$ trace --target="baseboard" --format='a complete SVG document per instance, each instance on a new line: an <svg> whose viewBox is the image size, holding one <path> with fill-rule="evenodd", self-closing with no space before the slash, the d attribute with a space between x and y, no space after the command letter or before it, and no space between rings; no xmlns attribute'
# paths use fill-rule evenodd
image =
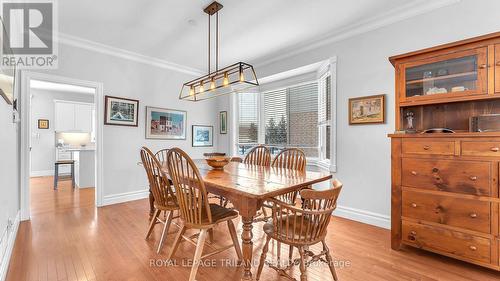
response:
<svg viewBox="0 0 500 281"><path fill-rule="evenodd" d="M390 229L391 225L390 220L390 216L384 215L363 210L359 209L341 206L337 206L337 208L334 213L334 215L340 217L360 222L368 224L387 229Z"/></svg>
<svg viewBox="0 0 500 281"><path fill-rule="evenodd" d="M49 176L53 176L54 174L54 170L41 170L39 171L31 171L30 173L30 177L36 177Z"/></svg>
<svg viewBox="0 0 500 281"><path fill-rule="evenodd" d="M0 259L0 280L2 281L6 280L8 270L10 261L13 251L14 246L18 231L20 220L20 211L18 211L18 212L12 226L12 231L11 229L10 234L7 243L5 255Z"/></svg>
<svg viewBox="0 0 500 281"><path fill-rule="evenodd" d="M104 196L103 200L102 205L103 206L121 203L131 201L147 198L149 197L149 192L148 188L143 190L129 192Z"/></svg>

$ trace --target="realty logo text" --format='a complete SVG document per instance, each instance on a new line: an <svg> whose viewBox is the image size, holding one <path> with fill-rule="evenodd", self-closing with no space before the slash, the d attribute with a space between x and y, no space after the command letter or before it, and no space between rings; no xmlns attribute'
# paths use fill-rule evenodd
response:
<svg viewBox="0 0 500 281"><path fill-rule="evenodd" d="M51 1L31 2L3 2L2 6L3 10L3 43L1 63L3 67L15 67L19 69L38 69L42 68L47 69L57 68L57 46L55 38L56 34L55 7L55 3Z"/></svg>

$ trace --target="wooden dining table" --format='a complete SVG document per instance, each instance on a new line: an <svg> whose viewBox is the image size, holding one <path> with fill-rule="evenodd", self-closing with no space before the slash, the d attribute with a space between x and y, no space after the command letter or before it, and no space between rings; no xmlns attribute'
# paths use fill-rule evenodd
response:
<svg viewBox="0 0 500 281"><path fill-rule="evenodd" d="M261 166L232 162L225 166L223 170L215 170L208 165L205 160L194 160L194 161L200 172L208 192L217 195L222 196L231 202L242 218L243 229L241 237L242 241L243 262L244 272L241 280L252 280L251 268L253 255L253 233L252 233L254 218L266 199L304 188L316 183L329 180L333 176L328 172L300 171ZM165 164L162 168L167 175L169 173Z"/></svg>

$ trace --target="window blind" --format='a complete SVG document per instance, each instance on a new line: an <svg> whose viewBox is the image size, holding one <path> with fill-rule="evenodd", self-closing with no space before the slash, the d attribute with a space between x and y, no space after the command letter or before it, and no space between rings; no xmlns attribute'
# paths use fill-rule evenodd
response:
<svg viewBox="0 0 500 281"><path fill-rule="evenodd" d="M238 93L239 113L239 128L238 143L258 143L258 93Z"/></svg>
<svg viewBox="0 0 500 281"><path fill-rule="evenodd" d="M308 157L317 157L318 139L318 82L308 83L273 91L263 93L265 132L265 143L269 145L301 147L305 152Z"/></svg>
<svg viewBox="0 0 500 281"><path fill-rule="evenodd" d="M267 92L263 94L264 106L265 137L265 143L271 145L286 145L287 143L288 126L287 101L287 89L278 90Z"/></svg>
<svg viewBox="0 0 500 281"><path fill-rule="evenodd" d="M319 107L318 120L319 125L328 124L330 123L331 119L331 77L330 75L325 75L320 79L319 100L318 109Z"/></svg>

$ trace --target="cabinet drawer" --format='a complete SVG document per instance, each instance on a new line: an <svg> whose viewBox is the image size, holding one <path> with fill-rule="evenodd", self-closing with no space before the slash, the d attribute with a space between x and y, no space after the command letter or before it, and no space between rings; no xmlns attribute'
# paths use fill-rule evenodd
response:
<svg viewBox="0 0 500 281"><path fill-rule="evenodd" d="M452 192L476 195L487 196L491 195L491 162L469 161L447 160L402 158L402 185L405 186L426 189Z"/></svg>
<svg viewBox="0 0 500 281"><path fill-rule="evenodd" d="M500 142L480 142L466 141L461 143L461 154L464 156L483 156L500 157Z"/></svg>
<svg viewBox="0 0 500 281"><path fill-rule="evenodd" d="M460 232L449 230L448 229L403 221L402 224L402 238L405 243L416 247L428 250L432 250L457 256L485 263L490 263L491 239L480 237Z"/></svg>
<svg viewBox="0 0 500 281"><path fill-rule="evenodd" d="M405 217L448 225L490 234L490 202L467 199L456 198L448 196L444 196L412 191L404 190L402 194L402 214Z"/></svg>
<svg viewBox="0 0 500 281"><path fill-rule="evenodd" d="M403 140L402 147L402 152L405 154L418 154L441 155L455 155L455 141L440 141L418 140Z"/></svg>

